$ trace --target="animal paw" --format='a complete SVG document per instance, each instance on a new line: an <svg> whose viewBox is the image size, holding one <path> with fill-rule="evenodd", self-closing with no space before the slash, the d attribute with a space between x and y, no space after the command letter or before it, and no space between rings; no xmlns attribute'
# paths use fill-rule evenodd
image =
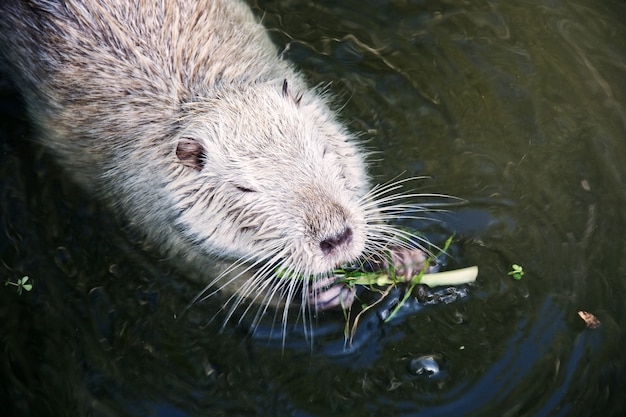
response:
<svg viewBox="0 0 626 417"><path fill-rule="evenodd" d="M308 299L308 303L315 308L316 311L320 311L334 309L346 309L350 307L355 300L356 290L353 286L349 286L342 282L337 282L331 277L318 280L314 282L309 292Z"/></svg>
<svg viewBox="0 0 626 417"><path fill-rule="evenodd" d="M426 267L425 274L437 272L439 267L437 263L431 264L427 264L428 256L424 251L417 248L393 247L387 250L386 256L380 256L374 261L369 262L370 267L375 271L388 271L392 269L395 273L396 277L403 278L408 282L415 276L421 273Z"/></svg>

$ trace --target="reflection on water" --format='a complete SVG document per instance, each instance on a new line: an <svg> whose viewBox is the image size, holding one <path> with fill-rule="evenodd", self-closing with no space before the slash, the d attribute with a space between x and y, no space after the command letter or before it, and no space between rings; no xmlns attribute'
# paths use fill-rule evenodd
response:
<svg viewBox="0 0 626 417"><path fill-rule="evenodd" d="M178 317L198 288L180 279L157 260L147 258L117 234L109 217L63 180L57 168L21 137L31 135L10 90L3 87L1 101L2 279L31 275L36 289L19 297L9 286L0 291L2 324L1 399L15 415L201 415L437 416L468 415L485 416L620 415L626 384L624 345L626 253L626 178L626 96L625 4L611 1L441 2L370 1L354 0L302 2L258 0L254 6L285 55L297 63L315 84L331 82L345 120L377 154L370 170L376 182L404 176L428 175L431 179L415 184L423 190L452 194L468 200L467 206L437 216L440 223L409 223L436 238L455 233L458 238L449 267L478 264L482 273L467 297L425 308L383 327L375 315L367 317L352 353L341 355L344 325L340 316L322 318L312 347L296 337L284 348L260 336L251 340L241 327L206 323L216 307L206 303ZM434 358L439 377L426 378L413 368L425 358ZM600 329L586 329L576 312L590 311L602 321ZM526 273L520 282L507 276L512 263L522 264Z"/></svg>

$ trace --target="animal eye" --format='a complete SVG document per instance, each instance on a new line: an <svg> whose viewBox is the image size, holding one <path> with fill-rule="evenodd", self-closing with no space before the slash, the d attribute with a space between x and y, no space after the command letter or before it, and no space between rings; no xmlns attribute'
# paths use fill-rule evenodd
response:
<svg viewBox="0 0 626 417"><path fill-rule="evenodd" d="M240 191L246 193L252 193L257 191L251 188L239 185L235 185L235 188Z"/></svg>

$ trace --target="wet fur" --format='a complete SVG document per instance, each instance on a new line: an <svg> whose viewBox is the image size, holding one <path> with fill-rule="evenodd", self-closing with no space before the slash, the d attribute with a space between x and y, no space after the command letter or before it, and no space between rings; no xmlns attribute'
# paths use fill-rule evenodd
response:
<svg viewBox="0 0 626 417"><path fill-rule="evenodd" d="M232 286L230 304L236 306L244 299L253 299L265 307L279 298L285 306L305 300L311 288L310 281L274 277L277 268L289 274L323 278L338 264L355 261L398 241L402 234L383 222L404 211L393 186L369 189L363 153L352 135L339 123L322 92L308 88L302 76L287 62L281 59L266 33L246 5L238 1L214 0L159 0L149 1L107 0L27 1L5 0L0 4L0 48L38 130L39 140L51 150L77 182L106 203L137 230L166 257L194 275L209 279L211 288Z"/></svg>

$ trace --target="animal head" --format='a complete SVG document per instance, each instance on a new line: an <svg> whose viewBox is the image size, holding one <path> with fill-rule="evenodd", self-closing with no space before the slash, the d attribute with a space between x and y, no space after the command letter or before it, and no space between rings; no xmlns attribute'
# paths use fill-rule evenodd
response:
<svg viewBox="0 0 626 417"><path fill-rule="evenodd" d="M205 247L207 251L252 262L263 262L305 276L324 273L341 263L353 261L364 251L366 224L363 201L367 191L367 181L362 154L353 142L353 138L333 117L322 98L310 93L293 95L287 81L223 86L211 94L185 106L184 126L176 143L177 179L171 184L180 198L175 204L180 212L178 225L188 238Z"/></svg>

